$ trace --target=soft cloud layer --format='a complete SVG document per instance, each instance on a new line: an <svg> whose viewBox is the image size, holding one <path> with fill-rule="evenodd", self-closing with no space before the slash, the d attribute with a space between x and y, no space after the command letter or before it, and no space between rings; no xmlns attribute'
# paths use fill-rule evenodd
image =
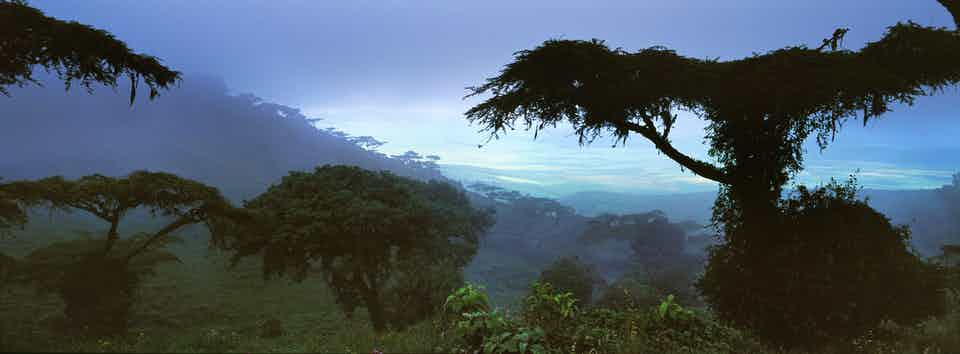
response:
<svg viewBox="0 0 960 354"><path fill-rule="evenodd" d="M629 50L663 44L694 57L733 59L790 45L816 44L839 26L852 28L844 43L851 50L880 37L887 26L909 19L922 24L946 26L952 22L935 1L874 0L778 2L755 0L720 1L706 0L617 0L594 2L555 0L461 2L441 0L419 1L159 1L36 1L31 2L56 17L81 21L113 32L137 50L155 55L183 72L221 75L234 92L250 92L275 102L302 108L308 115L324 119L317 126L332 126L354 135L370 135L388 142L381 150L392 154L410 150L441 156L444 171L457 178L496 182L549 196L589 189L654 193L713 190L715 185L683 171L641 139L631 139L625 147L610 148L611 142L602 140L581 148L567 126L544 132L534 141L530 132L516 131L491 142L463 119L462 113L480 99L463 99L467 88L498 72L515 51L530 48L549 38L587 39L600 38ZM949 175L960 168L960 124L959 91L951 88L938 97L917 101L917 107L904 107L864 128L853 121L823 155L811 145L806 171L798 176L800 183L818 183L860 170L861 181L870 188L933 188L949 182ZM702 122L688 118L675 130L673 139L682 151L705 159Z"/></svg>

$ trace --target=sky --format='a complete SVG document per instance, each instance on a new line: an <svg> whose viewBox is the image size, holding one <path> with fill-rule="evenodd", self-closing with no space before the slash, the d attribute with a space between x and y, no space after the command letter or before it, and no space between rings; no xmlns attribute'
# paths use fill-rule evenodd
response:
<svg viewBox="0 0 960 354"><path fill-rule="evenodd" d="M843 46L853 50L881 37L886 27L907 19L924 25L953 26L948 14L933 0L836 0L776 1L770 0L494 1L293 1L187 0L101 1L33 0L31 4L58 18L78 21L111 32L136 51L154 55L184 74L221 76L233 92L254 94L267 100L301 109L309 116L323 119L319 127L335 127L353 135L370 135L389 142L380 149L390 154L411 150L440 156L443 172L456 179L489 181L534 194L556 196L587 190L661 194L716 190L716 185L682 170L641 138L631 138L625 147L611 148L611 141L602 139L589 146L579 146L567 125L541 133L535 141L532 132L515 131L493 142L464 119L463 113L483 98L464 99L467 89L496 74L517 50L530 49L548 39L604 39L610 46L633 50L659 45L668 46L687 56L731 60L792 45L817 45L839 27L851 27ZM916 107L902 107L865 127L852 120L824 153L811 144L804 172L798 176L800 183L818 184L832 177L842 178L857 171L864 187L887 189L935 188L950 182L950 176L960 169L960 90L953 88L936 97L918 99ZM674 129L673 140L681 151L706 159L702 122L685 115Z"/></svg>

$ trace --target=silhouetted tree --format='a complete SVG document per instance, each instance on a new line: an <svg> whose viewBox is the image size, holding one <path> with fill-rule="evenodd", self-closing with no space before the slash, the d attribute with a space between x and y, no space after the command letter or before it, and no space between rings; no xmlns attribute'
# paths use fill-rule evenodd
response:
<svg viewBox="0 0 960 354"><path fill-rule="evenodd" d="M0 0L0 94L9 96L8 85L24 86L29 83L37 83L32 76L37 67L56 71L69 90L73 81L79 81L84 88L91 92L93 82L116 88L118 80L126 75L131 85L130 104L133 105L141 78L149 88L149 97L153 99L160 89L165 89L179 80L181 74L162 65L157 58L132 52L126 45L111 34L74 21L67 22L46 16L43 12L28 5L25 0ZM14 225L21 225L24 220L20 212L10 207L11 203L0 194L0 232Z"/></svg>
<svg viewBox="0 0 960 354"><path fill-rule="evenodd" d="M387 172L374 172L347 166L322 166L311 172L292 172L255 199L248 201L245 206L267 217L255 234L225 242L225 247L236 251L235 262L246 256L262 253L264 277L290 274L297 280L304 280L311 265L317 264L345 312L349 314L358 306L367 307L374 329L384 330L388 324L404 325L393 320L398 317L409 320L422 319L432 314L455 284L451 285L476 252L480 236L490 224L489 214L472 208L465 194L448 184L434 181L422 182L397 176ZM403 309L390 309L390 298L401 299L414 307ZM443 294L422 298L418 305L409 298L418 291ZM416 288L435 285L439 288Z"/></svg>
<svg viewBox="0 0 960 354"><path fill-rule="evenodd" d="M666 48L655 47L632 52L607 47L602 41L549 40L536 49L520 51L498 76L473 89L471 95L492 94L488 99L467 111L467 119L480 125L494 138L519 122L536 131L566 121L574 127L582 144L608 132L621 144L633 133L646 138L662 153L699 176L720 183L720 193L714 209L714 220L723 230L725 242L743 256L738 258L741 269L753 269L755 278L739 283L747 290L776 282L765 269L774 269L783 260L764 256L784 242L778 204L783 187L802 167L804 141L813 134L823 150L845 121L862 113L864 123L889 111L892 103L912 104L916 97L931 94L960 81L960 31L928 27L909 22L891 26L883 38L858 51L811 49L804 46L790 47L733 61L705 60L681 56ZM671 145L670 132L677 118L676 110L688 111L707 121L706 138L715 164L686 155ZM753 310L758 295L741 297L736 309L720 309L721 315ZM956 17L958 0L939 0ZM727 303L714 306L733 306Z"/></svg>
<svg viewBox="0 0 960 354"><path fill-rule="evenodd" d="M714 246L710 251L711 259L698 286L719 315L747 327L759 335L783 344L809 346L860 336L886 318L907 326L944 311L940 290L945 286L943 274L937 266L924 262L909 246L910 233L908 227L891 225L889 219L869 206L866 201L856 200L855 179L843 185L834 182L811 191L801 185L795 196L780 203L779 210L783 216L782 229L771 231L770 235L777 234L778 247L768 249L765 255L750 255L777 262L767 262L769 269L744 268L743 250L730 243ZM759 277L766 281L762 284L750 284Z"/></svg>
<svg viewBox="0 0 960 354"><path fill-rule="evenodd" d="M76 180L67 180L60 176L31 181L16 181L0 185L0 192L5 193L24 210L33 207L41 207L68 212L78 210L85 211L110 225L105 235L55 243L36 250L26 256L18 267L18 278L38 285L39 289L56 291L66 303L65 314L74 327L97 331L113 331L125 328L136 289L143 275L149 274L157 263L176 260L176 256L161 250L165 245L178 239L172 234L186 225L203 224L215 235L233 228L231 219L236 215L233 209L215 188L168 173L136 171L122 178L116 178L99 175L84 176ZM120 226L123 218L137 210L145 210L152 215L170 219L163 227L152 233L140 233L128 238L120 238Z"/></svg>
<svg viewBox="0 0 960 354"><path fill-rule="evenodd" d="M179 80L180 73L163 66L156 57L133 53L125 43L117 39L110 33L73 21L68 22L46 16L43 12L26 4L26 1L0 0L0 94L9 95L5 86L14 85L23 86L28 83L36 83L32 72L38 67L56 71L69 89L73 81L77 81L89 91L95 82L116 88L118 79L126 76L131 83L130 102L132 106L136 96L138 83L142 80L149 88L149 98L154 98L161 89L165 89Z"/></svg>

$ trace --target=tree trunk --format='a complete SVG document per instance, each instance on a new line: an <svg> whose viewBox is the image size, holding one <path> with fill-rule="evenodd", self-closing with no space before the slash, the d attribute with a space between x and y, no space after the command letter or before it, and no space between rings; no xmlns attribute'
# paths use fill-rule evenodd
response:
<svg viewBox="0 0 960 354"><path fill-rule="evenodd" d="M384 309L379 297L379 292L378 285L374 276L364 275L365 283L361 292L364 302L370 317L370 319L376 333L383 333L386 329L386 319Z"/></svg>
<svg viewBox="0 0 960 354"><path fill-rule="evenodd" d="M111 250L118 238L118 233L119 217L113 217L111 221L111 226L106 236L106 240L103 252L104 257Z"/></svg>

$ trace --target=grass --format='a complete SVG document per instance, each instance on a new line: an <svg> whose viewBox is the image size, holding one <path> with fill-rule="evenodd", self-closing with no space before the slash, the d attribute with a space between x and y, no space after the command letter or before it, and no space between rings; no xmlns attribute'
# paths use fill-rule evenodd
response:
<svg viewBox="0 0 960 354"><path fill-rule="evenodd" d="M319 278L310 278L299 284L284 279L264 281L255 262L242 263L237 269L228 270L226 256L207 251L203 242L187 236L188 242L171 246L171 250L180 256L182 262L162 264L155 275L144 282L135 307L131 329L126 336L107 338L81 338L65 336L59 329L63 325L63 303L54 294L37 294L31 289L18 286L6 286L0 290L0 351L109 352L262 352L267 353L314 352L369 353L374 349L390 352L432 352L441 347L450 347L430 322L419 323L405 330L375 334L364 311L360 310L351 318L347 318L334 302L331 292ZM865 337L849 346L824 350L829 353L960 353L960 301L954 296L951 314L909 328L888 324L874 335ZM528 283L538 275L538 269L524 259L504 259L481 254L468 271L468 277L486 283L492 302L498 306L515 303ZM38 222L14 239L0 240L0 247L8 254L20 257L43 243L74 237L73 227ZM284 335L272 338L261 337L261 325L272 319L281 320ZM738 351L750 353L801 353L752 346ZM641 353L648 350L644 343L627 343L622 350Z"/></svg>

